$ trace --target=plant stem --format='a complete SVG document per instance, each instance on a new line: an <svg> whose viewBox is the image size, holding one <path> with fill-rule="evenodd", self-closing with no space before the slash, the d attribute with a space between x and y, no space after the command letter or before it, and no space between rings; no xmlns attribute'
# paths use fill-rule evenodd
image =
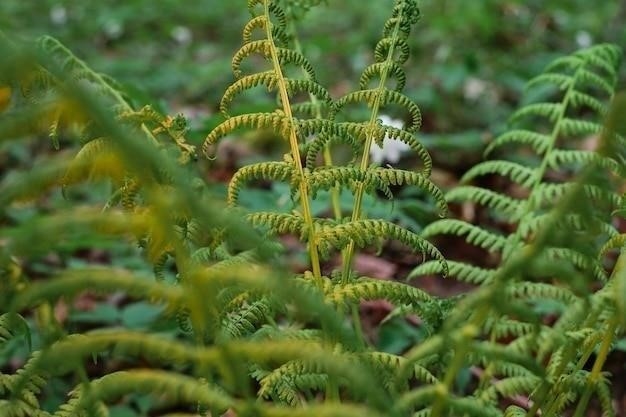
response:
<svg viewBox="0 0 626 417"><path fill-rule="evenodd" d="M374 140L374 128L377 124L378 114L384 92L389 70L389 63L393 62L396 43L392 40L387 55L386 64L381 71L379 84L377 88L378 94L375 95L370 116L363 153L361 159L359 169L365 172L369 167L369 161L370 149ZM355 247L355 243L352 239L342 254L343 261L342 282L347 283L349 279ZM352 222L359 220L361 218L362 202L365 190L365 182L360 182L357 186L351 218ZM394 41L397 37L399 32L400 23L402 19L402 13L396 17L396 22L392 38Z"/></svg>
<svg viewBox="0 0 626 417"><path fill-rule="evenodd" d="M290 126L289 141L291 153L297 172L299 179L299 186L300 200L304 219L308 234L309 255L311 262L313 275L316 277L321 277L321 270L315 230L313 219L310 206L308 186L302 164L299 148L298 137L295 125L293 123L293 117L288 93L272 34L272 24L270 18L269 1L265 0L264 5L265 15L267 20L265 26L267 38L270 44L270 53L274 71L276 75L278 89L285 116L290 122Z"/></svg>
<svg viewBox="0 0 626 417"><path fill-rule="evenodd" d="M620 314L614 313L611 318L604 333L602 343L593 366L583 393L576 409L573 417L582 417L586 409L592 393L601 377L601 372L606 361L616 331L619 326L620 320ZM617 260L611 277L612 281L624 281L624 276L626 273L626 255L623 250Z"/></svg>
<svg viewBox="0 0 626 417"><path fill-rule="evenodd" d="M591 372L587 380L584 391L580 399L574 414L573 417L583 417L592 393L595 389L597 384L601 377L601 372L608 355L615 332L618 326L618 315L614 314L610 320L604 335L602 343Z"/></svg>

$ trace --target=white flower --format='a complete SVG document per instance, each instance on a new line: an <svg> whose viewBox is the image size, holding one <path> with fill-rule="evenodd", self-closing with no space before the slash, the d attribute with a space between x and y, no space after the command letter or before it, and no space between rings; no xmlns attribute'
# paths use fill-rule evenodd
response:
<svg viewBox="0 0 626 417"><path fill-rule="evenodd" d="M376 143L372 143L370 150L370 156L373 163L380 165L383 161L387 161L391 163L396 163L400 160L401 154L410 149L410 146L399 140L391 139L387 136L383 139L383 148L379 147ZM399 129L403 127L403 122L397 119L393 119L386 115L381 115L380 119L384 125L394 127Z"/></svg>
<svg viewBox="0 0 626 417"><path fill-rule="evenodd" d="M58 25L64 25L67 21L67 11L64 7L60 5L55 5L50 11L50 18L53 24Z"/></svg>
<svg viewBox="0 0 626 417"><path fill-rule="evenodd" d="M577 43L579 47L584 48L591 46L593 42L591 35L586 31L582 30L583 31L578 31L576 34L576 43Z"/></svg>
<svg viewBox="0 0 626 417"><path fill-rule="evenodd" d="M118 39L123 35L124 29L121 23L115 20L108 20L104 25L104 31L109 39Z"/></svg>
<svg viewBox="0 0 626 417"><path fill-rule="evenodd" d="M192 34L191 30L187 27L183 26L177 26L172 29L171 34L172 38L178 43L182 45L189 44L192 40Z"/></svg>
<svg viewBox="0 0 626 417"><path fill-rule="evenodd" d="M488 86L486 82L480 79L472 77L469 77L465 82L463 88L463 94L466 100L476 100L481 97L486 90Z"/></svg>

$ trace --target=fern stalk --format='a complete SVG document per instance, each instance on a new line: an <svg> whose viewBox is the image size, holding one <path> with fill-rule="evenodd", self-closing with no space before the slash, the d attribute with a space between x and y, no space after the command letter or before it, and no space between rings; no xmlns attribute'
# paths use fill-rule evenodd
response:
<svg viewBox="0 0 626 417"><path fill-rule="evenodd" d="M369 166L369 161L370 149L374 140L374 128L377 122L381 100L384 94L386 82L393 59L396 45L395 40L398 36L403 15L404 9L397 16L392 38L394 41L390 45L384 67L381 72L380 79L377 89L377 93L372 104L372 109L368 126L368 131L359 168L362 171L366 171ZM352 240L345 249L342 257L343 263L342 280L346 284L349 280L355 246L354 240ZM357 186L354 199L354 203L351 218L353 223L361 218L362 202L365 191L366 182L360 182Z"/></svg>
<svg viewBox="0 0 626 417"><path fill-rule="evenodd" d="M276 75L277 82L277 86L286 118L291 121L289 138L290 148L294 164L296 164L297 173L299 177L299 186L300 198L305 224L308 231L309 255L311 260L312 270L315 277L321 277L320 257L317 247L316 235L309 199L308 187L303 168L300 153L296 129L293 123L293 119L287 87L284 79L272 33L272 24L270 18L269 0L264 0L264 9L267 20L266 28L266 34L270 47L270 52L274 71Z"/></svg>
<svg viewBox="0 0 626 417"><path fill-rule="evenodd" d="M585 390L580 399L574 414L573 417L584 417L584 413L586 412L588 403L597 383L601 380L601 374L604 364L611 349L611 345L616 331L618 327L619 320L618 315L613 315L608 325L599 351L593 366L591 373L588 378L585 386Z"/></svg>
<svg viewBox="0 0 626 417"><path fill-rule="evenodd" d="M574 414L573 417L583 417L585 411L591 396L597 384L601 377L601 373L609 352L610 352L615 333L619 326L620 320L619 314L613 314L604 333L601 345L584 390ZM623 280L626 273L626 254L622 251L617 261L612 275L614 280Z"/></svg>
<svg viewBox="0 0 626 417"><path fill-rule="evenodd" d="M528 215L535 209L534 205L537 204L538 199L534 198L538 191L537 185L541 182L548 167L549 158L547 157L554 148L561 129L561 123L563 119L570 100L571 95L575 88L575 84L573 81L568 88L561 102L561 107L550 136L550 141L544 152L544 156L541 161L541 163L536 172L533 184L530 185L530 194L524 203L523 213L520 217L520 223L513 234L512 241L508 246L514 249L519 243L523 241L522 230L525 230L521 223L532 218ZM575 79L583 67L577 69L572 78Z"/></svg>

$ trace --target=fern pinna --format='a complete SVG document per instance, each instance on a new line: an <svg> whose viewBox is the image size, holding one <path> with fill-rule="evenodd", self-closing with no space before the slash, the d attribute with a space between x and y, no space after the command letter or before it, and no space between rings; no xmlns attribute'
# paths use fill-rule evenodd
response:
<svg viewBox="0 0 626 417"><path fill-rule="evenodd" d="M481 388L473 395L481 399L492 401L499 396L531 395L534 402L528 412L512 405L506 415L556 415L578 397L577 416L584 412L591 392L596 391L607 415L613 415L607 382L596 374L591 375L581 368L597 347L605 354L617 328L614 318L622 302L610 301L615 291L613 282L623 273L617 266L612 276L606 271L600 252L603 241L618 234L612 223L611 214L620 203L616 179L624 179L623 137L602 124L615 88L620 52L614 45L598 45L554 61L543 73L530 81L526 89L536 97L513 114L510 121L511 128L496 138L485 151L488 155L500 151L511 156L507 159L486 161L470 169L461 180L462 184L446 193L446 200L451 203L470 202L484 207L495 220L515 225L515 231L507 235L461 220L449 219L434 222L423 230L422 236L429 238L444 234L462 237L466 242L499 256L499 265L492 269L457 261L448 260L450 276L482 287L477 297L467 303L468 307L479 300L490 305L472 316L472 321L487 332L492 343L504 338L515 338L505 348L517 354L536 356L539 361L548 361L546 375L535 375L527 370L477 354L477 359L485 365ZM514 197L492 190L466 184L485 175L498 175L518 189ZM551 311L559 317L552 327L542 325L533 309L549 302L553 304ZM438 263L428 262L417 267L412 273L414 277L441 272ZM580 150L582 140L591 138L601 145L591 150ZM589 295L595 285L605 285L601 290ZM489 380L495 377L500 381L494 385Z"/></svg>

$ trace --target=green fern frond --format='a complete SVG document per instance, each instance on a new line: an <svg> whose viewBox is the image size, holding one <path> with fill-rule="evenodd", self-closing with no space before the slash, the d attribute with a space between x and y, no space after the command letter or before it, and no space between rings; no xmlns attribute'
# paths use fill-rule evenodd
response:
<svg viewBox="0 0 626 417"><path fill-rule="evenodd" d="M602 257L609 251L613 249L622 249L626 244L626 234L618 234L618 235L611 237L602 247L599 252L599 256Z"/></svg>
<svg viewBox="0 0 626 417"><path fill-rule="evenodd" d="M350 135L338 136L323 134L319 134L316 139L307 143L306 148L303 153L306 155L306 168L310 171L314 170L318 156L323 151L325 147L329 148L336 144L345 144L351 147L352 153L354 155L359 155L362 151L362 143L356 138Z"/></svg>
<svg viewBox="0 0 626 417"><path fill-rule="evenodd" d="M285 116L278 113L250 113L246 114L233 116L223 122L210 132L203 145L203 151L208 156L210 152L210 146L216 143L219 139L237 129L241 127L247 127L252 129L261 130L266 129L274 131L280 134L284 137L287 137L291 123Z"/></svg>
<svg viewBox="0 0 626 417"><path fill-rule="evenodd" d="M598 123L568 118L567 117L562 119L559 125L560 129L560 133L567 136L578 136L600 134L602 131L602 125Z"/></svg>
<svg viewBox="0 0 626 417"><path fill-rule="evenodd" d="M509 364L521 366L529 371L540 379L544 374L545 370L534 357L530 357L523 352L519 352L513 347L485 341L474 341L471 350L478 357L485 358L489 358L489 361L498 361Z"/></svg>
<svg viewBox="0 0 626 417"><path fill-rule="evenodd" d="M258 40L244 44L234 55L232 61L232 69L236 78L240 79L243 73L241 69L242 63L245 59L254 54L259 54L267 59L271 59L272 49L271 43L266 40ZM301 54L293 50L282 48L275 48L276 54L281 65L292 64L302 68L307 74L311 80L316 80L315 72L309 61Z"/></svg>
<svg viewBox="0 0 626 417"><path fill-rule="evenodd" d="M360 90L350 93L335 101L331 114L331 119L345 106L354 103L373 103L375 99L379 100L380 106L384 106L390 104L397 104L406 110L411 120L409 124L404 127L407 132L412 133L419 130L422 121L420 109L411 99L398 91L390 90L386 90L382 93L376 89L370 89L366 90ZM383 142L381 138L379 145Z"/></svg>
<svg viewBox="0 0 626 417"><path fill-rule="evenodd" d="M533 376L519 376L517 377L512 377L500 380L490 385L481 395L482 398L490 402L494 402L499 398L497 397L510 398L519 395L527 395L533 391L540 381L540 378Z"/></svg>
<svg viewBox="0 0 626 417"><path fill-rule="evenodd" d="M375 167L364 171L350 167L323 167L317 169L310 173L307 179L311 186L311 191L314 196L317 189L328 189L338 183L344 185L351 185L356 181L363 183L366 189L377 189L383 192L389 198L393 198L389 186L414 185L427 192L434 197L442 216L446 215L447 207L443 194L440 189L420 173L390 168Z"/></svg>
<svg viewBox="0 0 626 417"><path fill-rule="evenodd" d="M311 195L314 199L319 190L327 190L339 184L345 187L354 188L355 182L359 181L366 184L366 189L371 190L372 193L378 190L384 193L387 198L391 199L393 196L389 187L390 184L383 178L375 172L371 171L362 171L357 168L348 166L344 167L319 167L307 175L307 181L310 187Z"/></svg>
<svg viewBox="0 0 626 417"><path fill-rule="evenodd" d="M599 282L606 282L608 278L607 273L598 261L594 258L570 248L554 247L549 247L545 252L547 257L552 260L567 259L575 266L589 273L593 278Z"/></svg>
<svg viewBox="0 0 626 417"><path fill-rule="evenodd" d="M136 297L154 300L163 300L169 306L181 306L183 298L183 293L182 289L161 283L152 282L119 269L101 268L89 268L91 269L66 271L61 275L53 280L31 285L27 290L19 293L11 303L11 309L18 311L35 305L45 300L52 301L62 296L69 297L87 290L96 290L100 292L113 292L123 290Z"/></svg>
<svg viewBox="0 0 626 417"><path fill-rule="evenodd" d="M94 180L105 178L112 179L116 182L122 182L126 174L123 161L119 157L113 142L105 138L98 138L89 142L82 147L75 157L62 180L62 184L65 186L84 181L85 179Z"/></svg>
<svg viewBox="0 0 626 417"><path fill-rule="evenodd" d="M242 30L242 36L244 45L245 44L252 42L253 34L255 30L266 30L267 19L264 15L260 15L253 18L247 22ZM272 36L277 39L282 43L288 43L288 37L284 30L284 28L279 25L272 25ZM273 7L273 10L277 10L277 8ZM284 13L283 18L284 20Z"/></svg>
<svg viewBox="0 0 626 417"><path fill-rule="evenodd" d="M557 227L561 227L566 228L572 232L581 232L590 235L594 232L603 236L610 237L615 237L618 233L614 226L600 219L583 216L576 214L569 214L564 216L556 221ZM537 233L549 222L553 221L550 214L537 216L519 225L518 232L522 237L529 238Z"/></svg>
<svg viewBox="0 0 626 417"><path fill-rule="evenodd" d="M536 324L512 319L505 316L496 319L487 321L485 328L488 331L498 339L509 338L513 337L518 338L522 336L530 334L538 329ZM527 370L524 368L521 372L515 367L508 369L510 364L506 364L507 369L502 369L502 364L498 370L498 373L507 376L518 376L527 374Z"/></svg>
<svg viewBox="0 0 626 417"><path fill-rule="evenodd" d="M589 166L593 164L599 168L603 168L608 172L612 172L622 176L625 174L624 169L625 171L624 165L610 157L600 156L598 153L584 150L571 150L555 149L547 156L546 161L548 167L555 170L560 169L564 166L576 166L580 167Z"/></svg>
<svg viewBox="0 0 626 417"><path fill-rule="evenodd" d="M318 235L319 240L318 245L322 255L328 256L332 248L340 250L348 245L353 240L358 247L364 247L372 243L381 238L397 239L412 248L422 252L430 257L438 260L442 265L444 271L444 275L447 275L447 267L445 259L437 249L431 244L417 235L392 223L381 220L358 220L332 226L323 226Z"/></svg>
<svg viewBox="0 0 626 417"><path fill-rule="evenodd" d="M326 298L333 303L339 305L345 304L350 305L365 300L385 299L396 304L417 304L431 300L430 295L419 289L406 284L390 281L384 281L365 277L361 277L355 281L346 284L338 283L329 288Z"/></svg>
<svg viewBox="0 0 626 417"><path fill-rule="evenodd" d="M494 210L498 213L513 221L518 219L520 209L524 200L512 198L503 194L491 190L473 186L458 186L446 193L446 201L455 203L469 201L488 207Z"/></svg>
<svg viewBox="0 0 626 417"><path fill-rule="evenodd" d="M514 162L503 160L490 160L479 164L467 171L460 180L461 183L467 183L477 177L485 175L494 174L510 178L510 180L524 187L531 187L535 180L535 170Z"/></svg>
<svg viewBox="0 0 626 417"><path fill-rule="evenodd" d="M576 187L576 184L570 183L564 183L560 184L552 183L542 183L536 185L531 196L529 198L530 203L535 207L540 207L544 205L551 205L556 201L562 198ZM582 194L591 201L604 204L611 210L617 209L622 199L615 192L594 184L584 184L582 187Z"/></svg>
<svg viewBox="0 0 626 417"><path fill-rule="evenodd" d="M230 206L237 206L238 199L243 183L257 179L261 179L279 181L284 181L289 180L290 184L296 188L297 184L292 183L293 179L298 179L295 175L293 165L286 162L264 162L260 163L244 166L236 172L232 178L228 186L228 196L227 201Z"/></svg>
<svg viewBox="0 0 626 417"><path fill-rule="evenodd" d="M223 390L215 388L197 379L174 372L132 369L134 370L114 372L90 382L88 394L81 390L74 391L77 400L70 409L62 410L69 415L76 415L83 409L91 404L96 400L107 402L115 400L130 393L160 393L167 396L175 403L194 405L200 405L226 411L237 403Z"/></svg>
<svg viewBox="0 0 626 417"><path fill-rule="evenodd" d="M299 234L302 240L306 237L304 226L304 220L299 216L291 214L267 212L258 212L256 213L252 213L247 216L248 220L255 226L265 226L270 228L274 233L281 234Z"/></svg>
<svg viewBox="0 0 626 417"><path fill-rule="evenodd" d="M39 38L37 41L39 48L60 64L61 69L67 74L75 80L87 80L97 89L98 93L109 98L122 110L130 109L130 105L117 85L111 82L111 78L98 73L92 70L85 62L81 60L60 42L55 38L46 35ZM47 83L49 87L59 82L51 78ZM45 77L53 77L49 72L44 72L40 75Z"/></svg>
<svg viewBox="0 0 626 417"><path fill-rule="evenodd" d="M510 130L494 139L486 148L483 155L487 156L494 151L494 149L500 148L507 144L521 144L530 146L538 155L543 155L548 150L550 142L550 136L545 134L539 133L533 131L520 129L513 130Z"/></svg>
<svg viewBox="0 0 626 417"><path fill-rule="evenodd" d="M427 177L430 176L432 168L432 160L426 148L410 133L404 130L376 123L375 124L348 122L337 123L322 119L298 120L298 126L300 134L306 137L321 131L328 135L335 137L342 137L349 136L363 141L369 134L377 141L382 141L386 137L390 139L398 140L408 145L413 151L417 153L423 163L422 174Z"/></svg>
<svg viewBox="0 0 626 417"><path fill-rule="evenodd" d="M608 110L606 105L599 100L589 94L580 91L572 90L570 94L570 102L572 107L579 109L583 107L589 108L599 114L604 114Z"/></svg>
<svg viewBox="0 0 626 417"><path fill-rule="evenodd" d="M547 102L543 103L539 103L529 104L521 108L512 114L510 118L510 123L514 123L526 117L544 117L553 123L560 119L564 109L564 105L561 103L552 103Z"/></svg>
<svg viewBox="0 0 626 417"><path fill-rule="evenodd" d="M557 86L559 90L565 90L570 87L574 80L571 75L564 74L557 72L551 72L547 71L532 78L526 83L525 88L526 90L530 90L538 85Z"/></svg>
<svg viewBox="0 0 626 417"><path fill-rule="evenodd" d="M269 91L276 90L277 78L273 71L267 71L250 75L241 78L227 88L220 103L220 110L226 118L230 117L228 110L231 102L235 99L238 94L255 87L259 85L264 85ZM288 92L290 96L298 92L307 92L322 100L328 106L331 102L331 98L327 90L320 85L312 81L304 80L286 79L285 81Z"/></svg>
<svg viewBox="0 0 626 417"><path fill-rule="evenodd" d="M471 265L461 262L454 261L447 259L446 263L448 267L448 276L453 277L460 281L472 284L487 284L492 280L496 271L482 268ZM407 278L414 278L431 275L438 275L443 273L443 268L441 262L435 261L428 261L419 265L413 269Z"/></svg>
<svg viewBox="0 0 626 417"><path fill-rule="evenodd" d="M367 89L369 83L377 77L380 78L384 72L387 78L395 77L396 83L394 90L395 91L399 92L403 90L406 84L406 75L403 69L399 63L393 62L389 63L385 62L377 62L368 66L362 73L359 82L359 88L363 90Z"/></svg>
<svg viewBox="0 0 626 417"><path fill-rule="evenodd" d="M375 367L384 367L387 372L395 375L396 371L404 364L406 360L404 357L384 352L366 352L361 355L370 361L371 365ZM418 381L429 384L435 384L439 382L437 378L429 371L426 368L419 365L414 365L414 372L412 376Z"/></svg>
<svg viewBox="0 0 626 417"><path fill-rule="evenodd" d="M225 335L227 339L238 339L251 334L256 330L258 326L266 321L272 310L267 300L263 299L250 302L243 306L235 312L228 314L222 321L221 328L221 332Z"/></svg>
<svg viewBox="0 0 626 417"><path fill-rule="evenodd" d="M426 238L442 234L452 234L457 236L466 235L465 240L469 243L492 252L502 250L506 244L506 237L483 229L477 226L459 220L451 219L443 219L443 220L433 223L428 226L421 231L420 235Z"/></svg>

